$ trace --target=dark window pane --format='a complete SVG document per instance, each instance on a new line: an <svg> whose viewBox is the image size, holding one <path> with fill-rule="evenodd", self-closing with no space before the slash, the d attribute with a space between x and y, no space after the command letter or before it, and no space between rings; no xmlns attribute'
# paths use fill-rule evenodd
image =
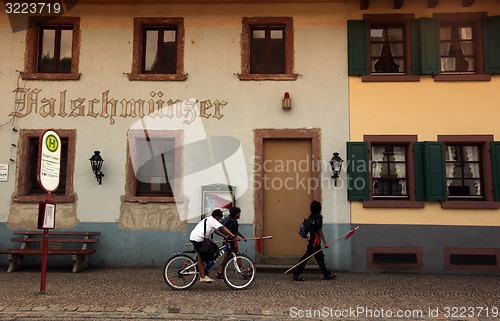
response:
<svg viewBox="0 0 500 321"><path fill-rule="evenodd" d="M55 71L54 61L55 53L55 46L56 30L48 29L41 29L41 48L39 53L40 59L40 63L39 72L51 72Z"/></svg>
<svg viewBox="0 0 500 321"><path fill-rule="evenodd" d="M176 29L162 28L147 28L144 32L143 55L143 73L162 74L175 74L177 66L177 48Z"/></svg>
<svg viewBox="0 0 500 321"><path fill-rule="evenodd" d="M250 45L250 73L255 74L282 74L286 73L285 58L285 31L284 27L256 27L252 29Z"/></svg>
<svg viewBox="0 0 500 321"><path fill-rule="evenodd" d="M60 27L40 27L40 43L38 53L38 72L51 73L71 73L72 58L73 30L64 25Z"/></svg>

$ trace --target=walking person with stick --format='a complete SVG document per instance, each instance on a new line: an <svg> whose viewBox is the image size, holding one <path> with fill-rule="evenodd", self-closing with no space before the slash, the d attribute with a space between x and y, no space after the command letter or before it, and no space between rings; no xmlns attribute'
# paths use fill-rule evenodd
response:
<svg viewBox="0 0 500 321"><path fill-rule="evenodd" d="M297 266L293 270L292 280L297 281L304 281L304 279L301 275L310 257L314 255L315 258L323 274L325 280L332 280L336 278L336 274L331 272L327 269L321 245L322 241L324 245L324 248L328 248L329 245L326 240L322 230L323 224L323 218L321 214L322 206L320 202L316 201L312 201L310 205L310 214L308 218L310 222L311 229L306 252L301 258Z"/></svg>

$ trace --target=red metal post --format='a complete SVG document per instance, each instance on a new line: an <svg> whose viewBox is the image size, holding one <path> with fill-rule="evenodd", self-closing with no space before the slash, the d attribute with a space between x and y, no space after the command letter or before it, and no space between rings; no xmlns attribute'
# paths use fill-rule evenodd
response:
<svg viewBox="0 0 500 321"><path fill-rule="evenodd" d="M46 282L47 259L48 255L48 236L49 230L45 227L43 233L42 255L41 277L40 290L40 294L45 294ZM51 199L51 192L49 191L46 196L46 205Z"/></svg>

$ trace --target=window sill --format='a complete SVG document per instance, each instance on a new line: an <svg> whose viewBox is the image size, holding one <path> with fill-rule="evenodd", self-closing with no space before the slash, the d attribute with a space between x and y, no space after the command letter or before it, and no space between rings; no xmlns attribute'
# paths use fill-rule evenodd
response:
<svg viewBox="0 0 500 321"><path fill-rule="evenodd" d="M15 196L14 198L14 202L19 203L36 203L45 202L46 200L46 195L23 195L21 196ZM55 195L51 194L51 201L57 203L74 203L76 199L76 195Z"/></svg>
<svg viewBox="0 0 500 321"><path fill-rule="evenodd" d="M366 208L423 208L424 206L424 202L422 201L400 200L402 201L392 200L373 200L369 201L364 201L363 203L363 207Z"/></svg>
<svg viewBox="0 0 500 321"><path fill-rule="evenodd" d="M22 73L20 77L24 80L79 80L81 75L80 73L76 72L74 73Z"/></svg>
<svg viewBox="0 0 500 321"><path fill-rule="evenodd" d="M500 203L492 201L446 201L441 203L441 207L444 209L499 209L500 207Z"/></svg>
<svg viewBox="0 0 500 321"><path fill-rule="evenodd" d="M420 76L416 75L367 75L361 77L363 83L364 82L416 82L420 81Z"/></svg>
<svg viewBox="0 0 500 321"><path fill-rule="evenodd" d="M129 80L132 81L183 81L187 80L187 74L184 73L180 74L147 74L133 73L129 73L131 74L127 74Z"/></svg>
<svg viewBox="0 0 500 321"><path fill-rule="evenodd" d="M126 196L124 200L126 201L124 202L135 202L144 204L151 203L174 203L176 202L174 197L152 197L132 196Z"/></svg>
<svg viewBox="0 0 500 321"><path fill-rule="evenodd" d="M440 75L435 75L434 77L434 81L437 82L447 82L466 81L491 81L491 75L487 74L461 75L442 74Z"/></svg>
<svg viewBox="0 0 500 321"><path fill-rule="evenodd" d="M256 81L269 80L291 81L297 80L298 76L298 74L238 74L238 78L243 81L252 80Z"/></svg>

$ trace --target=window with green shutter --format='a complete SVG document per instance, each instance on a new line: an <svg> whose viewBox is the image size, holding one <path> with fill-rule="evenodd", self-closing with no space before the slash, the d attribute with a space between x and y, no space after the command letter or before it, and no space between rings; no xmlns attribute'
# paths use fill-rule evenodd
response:
<svg viewBox="0 0 500 321"><path fill-rule="evenodd" d="M414 164L413 144L417 142L417 135L364 135L364 142L347 142L348 164L348 201L363 201L363 207L396 208L423 207L423 203L417 200L415 191L416 177L417 170Z"/></svg>
<svg viewBox="0 0 500 321"><path fill-rule="evenodd" d="M348 68L350 76L362 76L362 81L418 81L418 78L408 76L412 74L412 62L411 41L412 37L410 23L414 18L414 14L365 14L362 20L348 20Z"/></svg>

